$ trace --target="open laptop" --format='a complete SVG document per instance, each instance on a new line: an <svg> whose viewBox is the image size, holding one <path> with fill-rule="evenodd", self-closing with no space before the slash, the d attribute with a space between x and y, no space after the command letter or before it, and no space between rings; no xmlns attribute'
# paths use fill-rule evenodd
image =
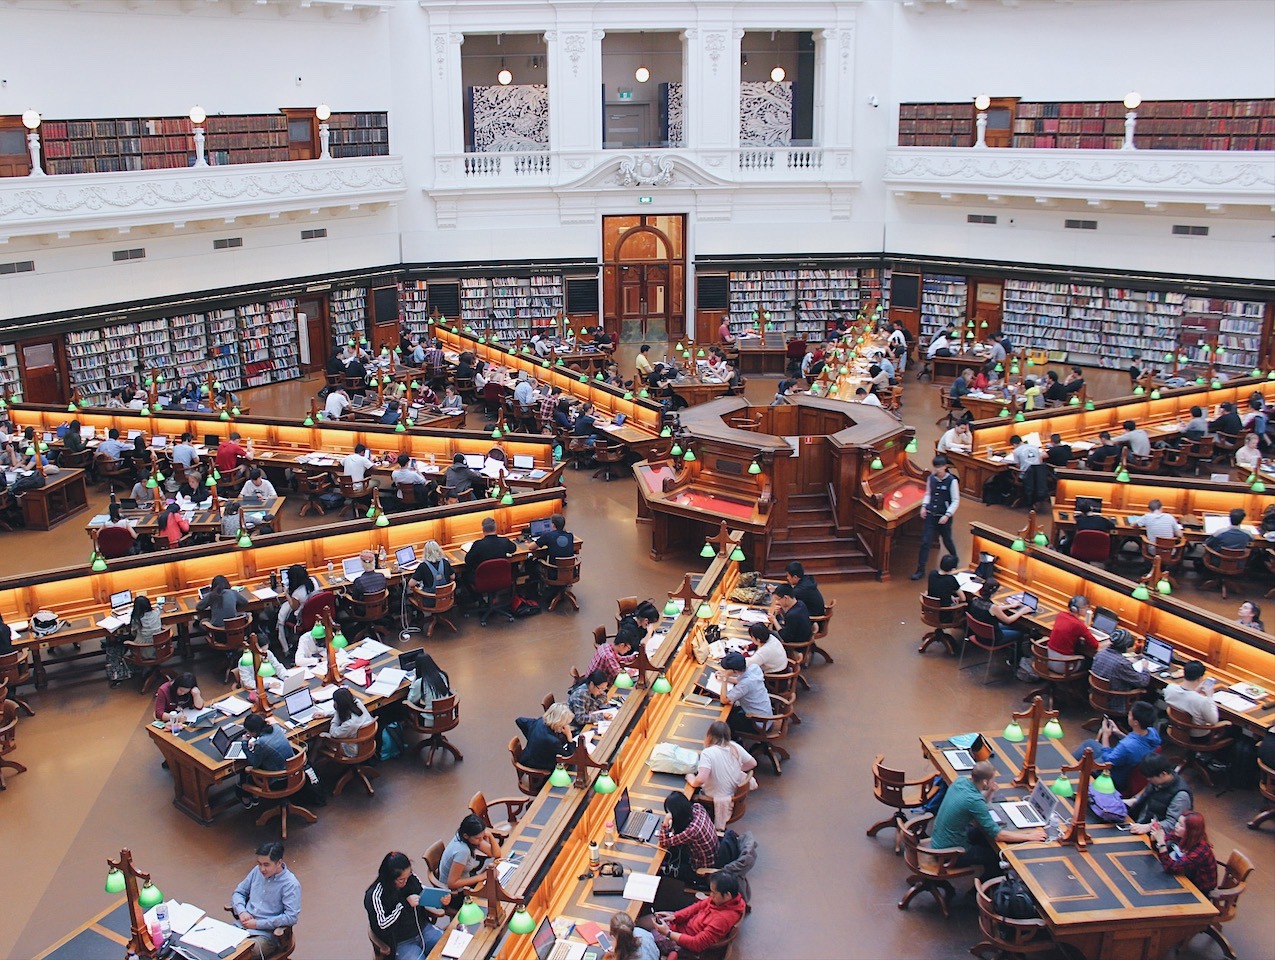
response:
<svg viewBox="0 0 1275 960"><path fill-rule="evenodd" d="M396 549L395 558L399 569L403 571L414 569L420 562L415 553L413 545L409 545Z"/></svg>
<svg viewBox="0 0 1275 960"><path fill-rule="evenodd" d="M365 571L365 567L361 558L356 556L342 560L343 575L345 579L352 582Z"/></svg>
<svg viewBox="0 0 1275 960"><path fill-rule="evenodd" d="M168 437L164 435L153 435L151 439L151 446L155 449L161 449L166 447L168 443Z"/></svg>
<svg viewBox="0 0 1275 960"><path fill-rule="evenodd" d="M1142 658L1134 663L1136 669L1153 672L1159 672L1171 668L1172 664L1173 647L1163 640L1152 635L1146 635Z"/></svg>
<svg viewBox="0 0 1275 960"><path fill-rule="evenodd" d="M1022 591L1007 598L1008 601L1016 603L1026 608L1031 612L1036 612L1038 608L1038 598L1033 594L1027 591Z"/></svg>
<svg viewBox="0 0 1275 960"><path fill-rule="evenodd" d="M616 413L613 423L615 427L622 427L628 416L624 413Z"/></svg>
<svg viewBox="0 0 1275 960"><path fill-rule="evenodd" d="M417 658L424 648L419 648L399 653L398 661L398 668L405 671L414 678Z"/></svg>
<svg viewBox="0 0 1275 960"><path fill-rule="evenodd" d="M512 459L513 461L513 466L515 470L530 470L535 468L535 459L533 455L515 454Z"/></svg>
<svg viewBox="0 0 1275 960"><path fill-rule="evenodd" d="M619 825L619 837L645 843L650 843L659 829L662 819L660 815L650 811L633 812L627 787L622 790L614 812L614 822Z"/></svg>
<svg viewBox="0 0 1275 960"><path fill-rule="evenodd" d="M1078 512L1083 505L1087 504L1091 512L1096 513L1101 513L1104 501L1099 497L1078 496L1075 500L1075 507Z"/></svg>
<svg viewBox="0 0 1275 960"><path fill-rule="evenodd" d="M1118 616L1111 610L1101 607L1096 609L1090 628L1091 633L1100 641L1109 639L1112 632L1119 624Z"/></svg>
<svg viewBox="0 0 1275 960"><path fill-rule="evenodd" d="M131 590L123 590L111 594L110 599L111 613L117 617L131 614L132 607L134 598Z"/></svg>
<svg viewBox="0 0 1275 960"><path fill-rule="evenodd" d="M587 947L585 943L556 938L550 918L546 916L543 920L533 936L532 945L538 960L582 960Z"/></svg>
<svg viewBox="0 0 1275 960"><path fill-rule="evenodd" d="M128 497L119 499L119 505L122 510L137 510L139 507L138 500L134 498L126 498Z"/></svg>
<svg viewBox="0 0 1275 960"><path fill-rule="evenodd" d="M483 454L465 454L464 456L466 465L471 469L477 471L481 471L485 465L486 459Z"/></svg>
<svg viewBox="0 0 1275 960"><path fill-rule="evenodd" d="M54 433L49 431L42 432L42 442L48 443L52 443L54 440Z"/></svg>
<svg viewBox="0 0 1275 960"><path fill-rule="evenodd" d="M1038 780L1028 800L1022 801L1006 801L998 804L1001 813L1015 827L1021 829L1044 826L1049 820L1058 802L1058 797L1049 790L1044 778Z"/></svg>
<svg viewBox="0 0 1275 960"><path fill-rule="evenodd" d="M305 669L298 668L289 672L283 677L281 695L285 698L291 694L303 688L308 686Z"/></svg>
<svg viewBox="0 0 1275 960"><path fill-rule="evenodd" d="M218 447L221 439L219 435L209 434L204 436L204 446L210 449Z"/></svg>
<svg viewBox="0 0 1275 960"><path fill-rule="evenodd" d="M551 518L544 518L531 520L528 527L528 536L533 539L550 534L552 531L552 523Z"/></svg>
<svg viewBox="0 0 1275 960"><path fill-rule="evenodd" d="M230 760L242 759L245 755L243 741L233 737L226 727L220 727L212 734L211 741L224 760Z"/></svg>
<svg viewBox="0 0 1275 960"><path fill-rule="evenodd" d="M284 704L287 710L288 718L293 722L299 724L305 723L314 717L317 711L310 688L306 686L287 694L284 698Z"/></svg>

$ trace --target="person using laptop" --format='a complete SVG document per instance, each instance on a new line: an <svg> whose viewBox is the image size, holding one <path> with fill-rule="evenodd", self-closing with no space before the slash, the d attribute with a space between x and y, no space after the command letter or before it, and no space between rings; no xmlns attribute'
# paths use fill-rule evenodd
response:
<svg viewBox="0 0 1275 960"><path fill-rule="evenodd" d="M248 472L248 479L241 491L241 498L256 499L265 503L277 498L277 492L273 485L265 476L261 469L254 467Z"/></svg>
<svg viewBox="0 0 1275 960"><path fill-rule="evenodd" d="M772 706L762 670L755 664L748 664L743 655L737 652L729 652L719 661L723 672L720 698L722 703L732 706L727 721L731 729L738 733L755 733L759 726L753 717L769 717L772 713Z"/></svg>
<svg viewBox="0 0 1275 960"><path fill-rule="evenodd" d="M705 736L696 771L686 775L687 784L712 803L714 824L717 829L726 829L733 807L733 795L743 784L753 780L752 772L757 766L756 759L732 739L729 725L721 720L711 723Z"/></svg>
<svg viewBox="0 0 1275 960"><path fill-rule="evenodd" d="M252 712L246 715L242 726L247 737L244 748L244 755L249 765L259 770L270 771L284 771L287 762L294 754L293 747L282 727L258 713ZM258 805L259 799L241 788L246 777L246 773L241 775L241 784L234 789L244 807L250 809ZM271 787L277 783L281 786L287 779L281 777L272 780Z"/></svg>
<svg viewBox="0 0 1275 960"><path fill-rule="evenodd" d="M551 531L536 538L535 542L538 555L551 562L561 559L573 558L575 554L575 540L573 535L565 530L565 517L559 513L555 513L550 517Z"/></svg>
<svg viewBox="0 0 1275 960"><path fill-rule="evenodd" d="M331 421L337 421L341 419L352 403L348 392L343 385L334 389L328 393L324 403L324 419Z"/></svg>
<svg viewBox="0 0 1275 960"><path fill-rule="evenodd" d="M120 460L123 452L126 448L124 444L120 442L120 431L116 428L111 428L108 432L107 439L102 441L97 448L95 456L105 456L114 461Z"/></svg>
<svg viewBox="0 0 1275 960"><path fill-rule="evenodd" d="M159 685L154 702L154 718L169 723L176 717L180 717L183 710L190 709L203 709L204 701L193 672L185 672Z"/></svg>
<svg viewBox="0 0 1275 960"><path fill-rule="evenodd" d="M1183 676L1180 682L1166 686L1163 694L1166 705L1182 711L1190 716L1193 723L1203 725L1211 725L1219 722L1219 714L1217 705L1210 695L1212 686L1205 678L1206 667L1201 661L1191 660L1183 666ZM1210 735L1207 731L1193 731L1191 736L1203 740L1208 739Z"/></svg>
<svg viewBox="0 0 1275 960"><path fill-rule="evenodd" d="M1051 652L1065 656L1079 655L1091 658L1098 652L1100 645L1084 619L1090 607L1088 599L1083 595L1074 595L1069 599L1067 609L1058 613L1050 633L1047 645Z"/></svg>
<svg viewBox="0 0 1275 960"><path fill-rule="evenodd" d="M485 517L481 524L483 537L473 543L465 557L465 580L472 585L474 575L480 565L486 560L504 558L512 559L517 551L517 545L508 538L497 535L497 526L494 517Z"/></svg>
<svg viewBox="0 0 1275 960"><path fill-rule="evenodd" d="M375 466L374 461L367 456L367 448L364 444L360 443L355 446L354 451L342 459L342 474L350 478L357 484L366 479L367 475Z"/></svg>
<svg viewBox="0 0 1275 960"><path fill-rule="evenodd" d="M270 957L280 945L276 934L283 928L296 926L301 908L301 884L283 861L284 843L276 841L262 843L256 850L256 865L236 888L232 897L231 908L240 926L247 930L255 943L250 956Z"/></svg>
<svg viewBox="0 0 1275 960"><path fill-rule="evenodd" d="M421 709L420 722L431 725L434 719L430 709L434 701L453 696L448 675L438 666L430 654L422 651L416 656L415 667L415 678L411 683L407 697L407 702Z"/></svg>
<svg viewBox="0 0 1275 960"><path fill-rule="evenodd" d="M1105 533L1110 534L1116 529L1116 523L1112 518L1093 511L1093 505L1086 499L1082 499L1077 503L1073 517L1075 528L1075 532L1059 545L1062 551L1070 554L1071 545L1076 533L1086 530L1094 530Z"/></svg>
<svg viewBox="0 0 1275 960"><path fill-rule="evenodd" d="M351 597L357 599L386 590L388 585L385 575L376 569L376 561L377 557L374 551L367 549L360 552L363 571L347 586L346 593Z"/></svg>
<svg viewBox="0 0 1275 960"><path fill-rule="evenodd" d="M151 476L151 472L149 467L143 466L138 469L137 478L129 494L129 498L137 503L143 503L152 499L147 483Z"/></svg>
<svg viewBox="0 0 1275 960"><path fill-rule="evenodd" d="M1229 525L1207 538L1204 543L1205 547L1212 550L1229 549L1245 549L1250 547L1254 538L1242 528L1247 513L1244 508L1234 508L1228 513ZM1195 558L1193 562L1198 573L1202 575L1207 573L1202 558Z"/></svg>
<svg viewBox="0 0 1275 960"><path fill-rule="evenodd" d="M122 508L118 502L111 502L108 507L108 520L102 524L102 529L118 529L126 531L134 542L130 553L140 552L137 542L136 521L122 516Z"/></svg>
<svg viewBox="0 0 1275 960"><path fill-rule="evenodd" d="M982 585L977 594L968 601L967 614L973 620L993 628L996 646L1013 644L1017 653L1017 647L1027 635L1026 625L1019 625L1018 621L1033 610L1027 604L1010 600L998 601L993 599L1001 585L989 577Z"/></svg>
<svg viewBox="0 0 1275 960"><path fill-rule="evenodd" d="M1259 605L1252 601L1246 601L1238 608L1236 624L1265 633L1264 625L1261 617L1261 610Z"/></svg>
<svg viewBox="0 0 1275 960"><path fill-rule="evenodd" d="M475 499L479 491L486 491L486 482L482 475L467 465L464 454L458 453L453 456L452 465L447 468L444 477L444 485L447 489L449 497L455 500Z"/></svg>
<svg viewBox="0 0 1275 960"><path fill-rule="evenodd" d="M1181 815L1193 808L1193 795L1185 779L1176 770L1176 762L1161 754L1153 753L1143 758L1138 767L1147 780L1147 785L1136 795L1128 801L1129 815L1132 821L1130 832L1136 834L1147 834L1151 832L1153 822L1159 822L1165 829L1172 831Z"/></svg>
<svg viewBox="0 0 1275 960"><path fill-rule="evenodd" d="M1107 681L1113 691L1122 692L1148 688L1150 681L1150 672L1142 672L1136 668L1126 655L1134 643L1130 632L1118 627L1112 631L1109 642L1096 654L1091 667L1091 674Z"/></svg>
<svg viewBox="0 0 1275 960"><path fill-rule="evenodd" d="M472 892L483 883L481 875L489 860L498 860L502 855L501 844L496 834L475 814L469 813L462 820L455 835L446 845L440 859L439 880L454 894L464 895Z"/></svg>
<svg viewBox="0 0 1275 960"><path fill-rule="evenodd" d="M357 737L360 730L377 722L348 687L339 687L334 693L329 705L320 704L316 709L317 714L333 717L328 730L320 735L323 739L334 740L348 740ZM349 742L342 745L342 753L347 757L354 757L357 753L358 748Z"/></svg>
<svg viewBox="0 0 1275 960"><path fill-rule="evenodd" d="M441 913L421 905L422 883L412 870L411 861L405 853L393 851L385 855L378 869L377 879L365 890L364 903L370 928L377 938L388 946L393 960L423 960L442 937L442 932L433 923ZM451 895L445 895L444 903L450 903Z"/></svg>
<svg viewBox="0 0 1275 960"><path fill-rule="evenodd" d="M581 407L572 425L571 436L583 439L585 446L592 447L596 444L597 434L596 419L594 415L594 407L592 403L584 402Z"/></svg>
<svg viewBox="0 0 1275 960"><path fill-rule="evenodd" d="M1044 827L1021 829L1000 825L992 818L990 804L997 790L996 768L989 760L975 762L968 776L955 779L944 796L932 823L930 844L933 849L960 848L963 852L957 860L957 866L981 865L984 869L984 879L1000 874L1000 855L993 841L1014 843L1046 840Z"/></svg>
<svg viewBox="0 0 1275 960"><path fill-rule="evenodd" d="M455 576L453 566L436 540L425 541L422 550L422 558L412 573L409 581L412 587L419 591L418 595L425 607L433 607L435 603L435 595L439 587L454 582Z"/></svg>
<svg viewBox="0 0 1275 960"><path fill-rule="evenodd" d="M1127 718L1130 729L1129 734L1122 734L1117 724L1108 717L1104 717L1098 732L1098 738L1085 740L1072 754L1078 759L1082 757L1086 748L1092 749L1097 762L1111 764L1111 776L1121 794L1126 792L1130 774L1135 766L1145 757L1160 747L1161 739L1159 732L1155 729L1156 711L1153 705L1144 701L1136 701L1130 709Z"/></svg>
<svg viewBox="0 0 1275 960"><path fill-rule="evenodd" d="M228 473L237 468L240 458L246 458L247 454L245 449L239 442L241 434L233 430L229 435L228 440L218 444L215 455L215 463L218 470Z"/></svg>
<svg viewBox="0 0 1275 960"><path fill-rule="evenodd" d="M715 864L718 843L716 829L704 806L693 802L682 791L672 791L666 798L664 804L665 816L657 837L658 844L667 851L662 869L666 875L671 874L689 884L698 885L702 883L697 871L702 868L712 868Z"/></svg>
<svg viewBox="0 0 1275 960"><path fill-rule="evenodd" d="M1131 525L1143 528L1149 548L1154 555L1154 541L1159 538L1175 539L1181 535L1183 527L1174 516L1164 511L1162 501L1158 499L1153 499L1148 502L1148 512L1142 516L1128 518Z"/></svg>
<svg viewBox="0 0 1275 960"><path fill-rule="evenodd" d="M709 896L673 913L662 912L650 914L641 918L638 924L651 930L661 957L677 951L679 957L689 958L725 939L743 919L747 906L740 892L739 881L734 875L719 870L709 878Z"/></svg>
<svg viewBox="0 0 1275 960"><path fill-rule="evenodd" d="M196 613L207 615L207 623L218 629L224 628L226 620L239 616L248 609L248 601L240 591L231 589L229 581L224 575L216 575L211 582L209 592L196 603Z"/></svg>
<svg viewBox="0 0 1275 960"><path fill-rule="evenodd" d="M200 460L199 455L192 443L194 436L188 432L183 432L178 443L174 445L170 453L172 463L182 466L183 470L188 470L194 467Z"/></svg>
<svg viewBox="0 0 1275 960"><path fill-rule="evenodd" d="M609 928L612 944L610 950L604 955L603 960L660 960L660 953L652 933L643 927L635 926L633 918L626 912L617 912L611 917Z"/></svg>

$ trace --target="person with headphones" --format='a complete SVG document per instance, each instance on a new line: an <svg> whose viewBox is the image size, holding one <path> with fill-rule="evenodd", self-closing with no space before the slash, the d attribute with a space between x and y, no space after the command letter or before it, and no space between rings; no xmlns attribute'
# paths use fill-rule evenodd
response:
<svg viewBox="0 0 1275 960"><path fill-rule="evenodd" d="M1088 599L1082 595L1074 595L1069 599L1067 610L1059 613L1056 618L1048 640L1048 648L1052 653L1064 656L1082 655L1092 659L1102 646L1089 629L1085 618L1090 606Z"/></svg>
<svg viewBox="0 0 1275 960"><path fill-rule="evenodd" d="M1107 681L1113 691L1121 692L1147 688L1150 681L1150 674L1139 671L1125 655L1133 644L1133 636L1122 628L1117 628L1112 631L1108 644L1096 654L1091 669L1092 674Z"/></svg>

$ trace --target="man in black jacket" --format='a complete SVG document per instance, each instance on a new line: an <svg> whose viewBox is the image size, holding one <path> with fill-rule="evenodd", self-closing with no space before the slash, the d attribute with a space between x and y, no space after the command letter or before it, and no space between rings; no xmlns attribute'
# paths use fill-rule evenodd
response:
<svg viewBox="0 0 1275 960"><path fill-rule="evenodd" d="M482 521L483 537L472 545L466 554L465 563L465 580L472 586L474 575L481 564L487 560L513 557L517 549L512 540L496 535L496 521L489 517Z"/></svg>
<svg viewBox="0 0 1275 960"><path fill-rule="evenodd" d="M778 586L775 591L775 609L771 611L770 623L785 644L800 644L809 641L813 635L813 627L809 612L804 603L796 598L792 587L785 583Z"/></svg>
<svg viewBox="0 0 1275 960"><path fill-rule="evenodd" d="M1157 819L1167 833L1171 833L1182 813L1193 809L1193 798L1189 785L1175 770L1174 763L1161 754L1151 753L1140 762L1139 768L1147 780L1147 786L1127 803L1132 821L1131 832L1135 834L1148 834L1151 830L1151 822Z"/></svg>
<svg viewBox="0 0 1275 960"><path fill-rule="evenodd" d="M1243 434L1243 424L1239 415L1235 412L1234 405L1229 402L1223 402L1221 406L1222 414L1209 424L1210 431L1215 434L1220 433L1236 436Z"/></svg>
<svg viewBox="0 0 1275 960"><path fill-rule="evenodd" d="M826 605L814 577L805 574L803 565L798 561L790 561L786 568L786 580L793 589L794 595L797 599L804 603L811 617L822 616L826 610Z"/></svg>

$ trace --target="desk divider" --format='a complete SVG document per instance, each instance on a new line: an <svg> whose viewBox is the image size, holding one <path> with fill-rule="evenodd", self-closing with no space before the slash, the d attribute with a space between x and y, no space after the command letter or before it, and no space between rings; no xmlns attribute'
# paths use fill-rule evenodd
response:
<svg viewBox="0 0 1275 960"><path fill-rule="evenodd" d="M1095 497L1103 499L1103 514L1141 514L1147 512L1147 504L1152 499L1160 499L1165 511L1180 519L1183 515L1226 514L1233 508L1243 508L1251 522L1257 523L1267 506L1275 503L1275 480L1266 493L1254 493L1246 482L1219 482L1197 478L1159 477L1140 474L1128 483L1117 482L1111 473L1058 469L1056 473L1058 483L1054 498L1055 510L1073 512L1076 497Z"/></svg>

